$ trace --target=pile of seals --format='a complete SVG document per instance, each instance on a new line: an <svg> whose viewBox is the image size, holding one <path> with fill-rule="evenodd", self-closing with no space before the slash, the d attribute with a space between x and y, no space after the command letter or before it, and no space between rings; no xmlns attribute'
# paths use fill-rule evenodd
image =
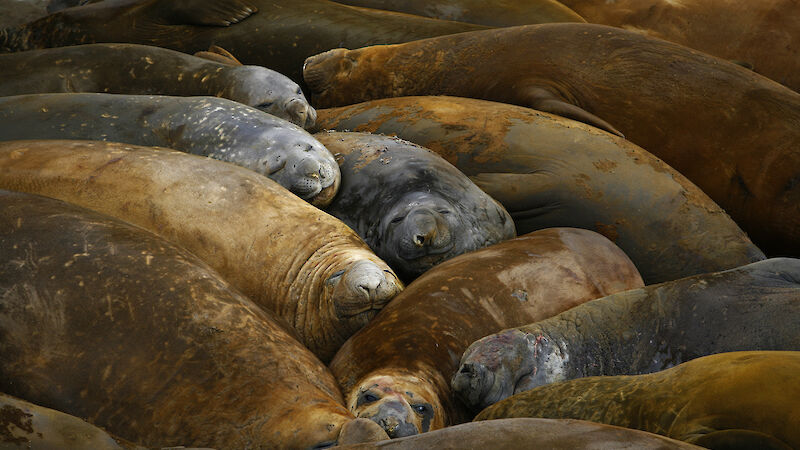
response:
<svg viewBox="0 0 800 450"><path fill-rule="evenodd" d="M188 446L214 448L461 448L465 446L504 448L800 448L800 151L800 59L800 4L794 1L604 0L430 1L343 0L0 0L0 138L0 448L127 448Z"/></svg>

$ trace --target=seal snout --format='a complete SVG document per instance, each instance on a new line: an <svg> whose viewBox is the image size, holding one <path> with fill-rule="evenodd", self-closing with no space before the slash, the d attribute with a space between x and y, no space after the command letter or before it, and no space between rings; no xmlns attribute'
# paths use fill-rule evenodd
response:
<svg viewBox="0 0 800 450"><path fill-rule="evenodd" d="M320 145L303 143L296 150L297 162L291 165L289 176L291 180L290 191L296 195L310 202L316 206L325 206L331 202L338 190L341 175L338 166L333 158L325 148Z"/></svg>
<svg viewBox="0 0 800 450"><path fill-rule="evenodd" d="M316 110L303 99L299 98L291 98L286 104L284 108L289 117L291 122L307 129L313 127L316 121L317 115Z"/></svg>
<svg viewBox="0 0 800 450"><path fill-rule="evenodd" d="M476 362L468 362L461 365L458 371L455 373L451 382L451 386L456 394L473 410L478 410L487 405L485 399L489 396L489 392L495 383L494 373L487 369L486 365Z"/></svg>
<svg viewBox="0 0 800 450"><path fill-rule="evenodd" d="M384 270L372 261L362 260L353 264L342 276L334 295L334 303L338 317L354 316L372 310L376 312L384 306L401 291L402 287L395 274L388 270Z"/></svg>
<svg viewBox="0 0 800 450"><path fill-rule="evenodd" d="M453 238L447 222L441 213L428 208L417 208L408 213L404 221L403 237L399 240L399 255L406 260L414 259L430 255L437 255L445 253L453 248Z"/></svg>
<svg viewBox="0 0 800 450"><path fill-rule="evenodd" d="M345 55L349 50L342 48L336 48L310 57L305 60L303 67L303 77L312 94L317 94L323 92L329 87L332 77L343 68L342 65L346 60Z"/></svg>

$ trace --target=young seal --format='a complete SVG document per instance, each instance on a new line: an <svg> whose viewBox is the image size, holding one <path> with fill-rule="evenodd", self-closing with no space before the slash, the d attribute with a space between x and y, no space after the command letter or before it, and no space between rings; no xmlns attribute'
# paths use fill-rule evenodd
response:
<svg viewBox="0 0 800 450"><path fill-rule="evenodd" d="M282 317L297 331L303 343L323 360L329 359L346 339L366 324L403 286L385 262L378 258L352 230L334 218L300 200L265 177L230 164L173 151L101 142L63 141L21 141L0 144L0 187L50 196L108 214L145 228L191 251L219 272L225 279L258 304Z"/></svg>
<svg viewBox="0 0 800 450"><path fill-rule="evenodd" d="M469 176L481 189L503 204L514 220L518 235L556 225L590 229L608 237L632 259L647 285L741 266L764 258L763 254L730 218L697 187L676 171L634 144L581 123L518 106L465 98L429 96L381 99L345 107L320 110L318 127L339 130L349 130L394 135L432 150Z"/></svg>
<svg viewBox="0 0 800 450"><path fill-rule="evenodd" d="M436 429L470 419L471 415L457 402L450 389L449 382L458 365L460 354L475 339L508 327L512 323L529 323L530 318L543 319L597 297L642 286L642 280L627 256L607 239L589 230L557 228L538 231L445 261L416 279L366 326L347 341L332 360L330 367L342 387L346 404L356 416L370 418L383 426L390 437L400 437Z"/></svg>
<svg viewBox="0 0 800 450"><path fill-rule="evenodd" d="M476 186L461 172L437 155L426 149L400 139L366 133L328 132L314 135L337 157L342 175L342 184L338 194L325 210L355 230L378 255L383 259L406 281L410 281L437 264L452 257L516 237L513 221L503 207Z"/></svg>
<svg viewBox="0 0 800 450"><path fill-rule="evenodd" d="M800 352L775 351L771 352L735 352L706 356L654 374L627 376L581 378L545 386L513 396L484 410L474 420L521 417L572 418L643 430L709 448L774 449L800 448L800 430L797 426L797 419L800 415L800 384L797 377L800 372Z"/></svg>
<svg viewBox="0 0 800 450"><path fill-rule="evenodd" d="M289 77L299 84L302 80L302 66L305 58L330 49L343 46L354 48L370 45L404 42L447 34L486 29L479 25L439 20L399 13L347 6L326 0L292 0L291 6L270 0L168 0L106 1L58 12L17 28L0 30L0 52L104 42L126 42L158 46L192 54L216 45L228 50L244 63L268 67Z"/></svg>
<svg viewBox="0 0 800 450"><path fill-rule="evenodd" d="M733 218L767 255L800 255L800 156L794 144L800 141L800 95L745 68L678 45L633 32L600 25L570 23L533 25L465 33L388 46L375 46L351 51L338 49L308 59L304 72L316 108L348 104L389 96L446 94L517 104L579 120L611 131L620 130L627 138L672 166L703 190Z"/></svg>
<svg viewBox="0 0 800 450"><path fill-rule="evenodd" d="M2 298L0 313L0 391L84 419L121 437L146 446L304 448L336 441L342 425L353 417L341 404L341 394L327 368L284 329L284 325L222 281L216 273L192 254L136 226L56 200L34 195L4 191L0 196L0 287Z"/></svg>
<svg viewBox="0 0 800 450"><path fill-rule="evenodd" d="M165 147L233 163L270 177L291 192L317 206L327 205L336 193L341 179L338 166L329 151L303 129L282 119L230 100L212 97L185 97L79 93L63 94L36 94L0 97L0 139L5 141L28 139L79 139L113 141L139 145Z"/></svg>
<svg viewBox="0 0 800 450"><path fill-rule="evenodd" d="M800 259L777 258L718 273L701 275L616 294L584 304L545 320L498 333L478 340L464 352L459 369L451 385L465 403L478 410L514 394L545 384L587 376L631 375L655 372L695 358L715 353L750 350L800 350Z"/></svg>
<svg viewBox="0 0 800 450"><path fill-rule="evenodd" d="M313 126L317 114L309 104L298 85L278 72L263 67L225 64L163 48L131 44L88 44L60 48L0 54L0 96L43 93L78 92L188 96L215 96L225 98L254 107L305 128Z"/></svg>

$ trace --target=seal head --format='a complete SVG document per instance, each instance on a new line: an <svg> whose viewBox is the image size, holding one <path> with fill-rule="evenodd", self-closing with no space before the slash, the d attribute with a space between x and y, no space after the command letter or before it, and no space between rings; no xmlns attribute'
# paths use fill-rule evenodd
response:
<svg viewBox="0 0 800 450"><path fill-rule="evenodd" d="M299 85L287 77L275 71L263 67L247 65L229 69L230 80L226 89L221 96L255 107L263 111L307 129L314 126L317 114L304 95Z"/></svg>

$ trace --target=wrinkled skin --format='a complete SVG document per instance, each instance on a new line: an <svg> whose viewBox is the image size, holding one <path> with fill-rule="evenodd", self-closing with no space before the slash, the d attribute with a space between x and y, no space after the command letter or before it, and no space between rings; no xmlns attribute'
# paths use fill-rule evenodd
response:
<svg viewBox="0 0 800 450"><path fill-rule="evenodd" d="M104 215L49 198L5 191L0 194L0 289L3 307L0 311L0 391L81 418L123 438L149 447L180 446L247 448L304 448L336 442L342 425L354 418L343 406L338 387L326 367L284 328L285 322L268 313L237 292L194 255L138 227Z"/></svg>
<svg viewBox="0 0 800 450"><path fill-rule="evenodd" d="M300 200L267 178L230 164L173 151L101 142L75 141L21 141L0 144L0 187L51 196L114 216L152 231L191 251L213 267L229 282L258 304L282 317L294 328L303 343L323 360L328 360L345 340L364 325L402 289L402 284L388 266L370 250L356 234L341 222Z"/></svg>
<svg viewBox="0 0 800 450"><path fill-rule="evenodd" d="M733 268L763 259L764 255L728 215L697 187L675 170L634 144L581 123L518 106L465 98L429 96L381 99L345 107L320 110L318 127L341 131L349 130L396 136L433 150L467 175L484 191L503 204L514 220L518 235L558 225L589 229L601 233L620 247L632 259L647 285L688 276Z"/></svg>
<svg viewBox="0 0 800 450"><path fill-rule="evenodd" d="M336 193L340 179L339 167L328 150L303 129L284 120L229 100L211 97L180 97L85 93L81 94L37 94L0 97L0 140L32 139L80 139L112 141L138 145L166 147L233 163L270 177L291 192L317 206L327 205Z"/></svg>
<svg viewBox="0 0 800 450"><path fill-rule="evenodd" d="M796 418L800 417L800 383L796 382L800 369L800 351L753 351L723 353L699 358L653 374L626 376L588 377L548 385L515 395L484 410L476 417L475 421L515 417L572 418L647 431L708 448L743 449L763 448L774 449L790 449L800 447L800 433Z"/></svg>
<svg viewBox="0 0 800 450"><path fill-rule="evenodd" d="M367 325L344 344L329 365L343 390L346 405L356 416L368 418L383 426L387 434L397 436L437 429L471 419L472 415L454 396L449 384L461 355L468 345L476 339L516 324L528 323L532 318L546 318L597 297L643 286L642 280L628 257L604 237L591 231L566 228L554 228L536 232L455 257L436 266L414 281Z"/></svg>
<svg viewBox="0 0 800 450"><path fill-rule="evenodd" d="M5 80L0 86L0 96L43 93L76 92L189 96L218 96L239 102L256 108L305 128L313 126L317 114L303 95L299 86L288 78L274 71L259 66L233 66L162 48L131 44L90 44L78 46L4 54L0 54L0 79Z"/></svg>
<svg viewBox="0 0 800 450"><path fill-rule="evenodd" d="M516 104L578 120L613 133L621 132L626 138L660 158L698 186L733 218L758 246L770 256L800 256L800 155L794 144L800 140L800 94L740 66L681 46L621 29L598 25L570 23L533 25L471 32L393 45L375 46L354 50L335 49L308 59L303 70L313 104L318 108L345 105L377 98L417 95L452 95Z"/></svg>
<svg viewBox="0 0 800 450"><path fill-rule="evenodd" d="M515 237L513 221L504 208L473 184L466 176L440 157L426 149L399 139L365 133L331 132L314 135L338 158L343 181L336 198L325 210L355 230L379 256L383 259L406 281L410 281L439 263L455 256Z"/></svg>
<svg viewBox="0 0 800 450"><path fill-rule="evenodd" d="M473 343L464 353L459 370L451 385L465 403L479 410L517 393L555 382L589 376L633 375L656 372L699 357L721 352L760 350L792 350L800 348L800 260L777 258L718 273L706 274L616 294L584 304L546 320L487 336Z"/></svg>

